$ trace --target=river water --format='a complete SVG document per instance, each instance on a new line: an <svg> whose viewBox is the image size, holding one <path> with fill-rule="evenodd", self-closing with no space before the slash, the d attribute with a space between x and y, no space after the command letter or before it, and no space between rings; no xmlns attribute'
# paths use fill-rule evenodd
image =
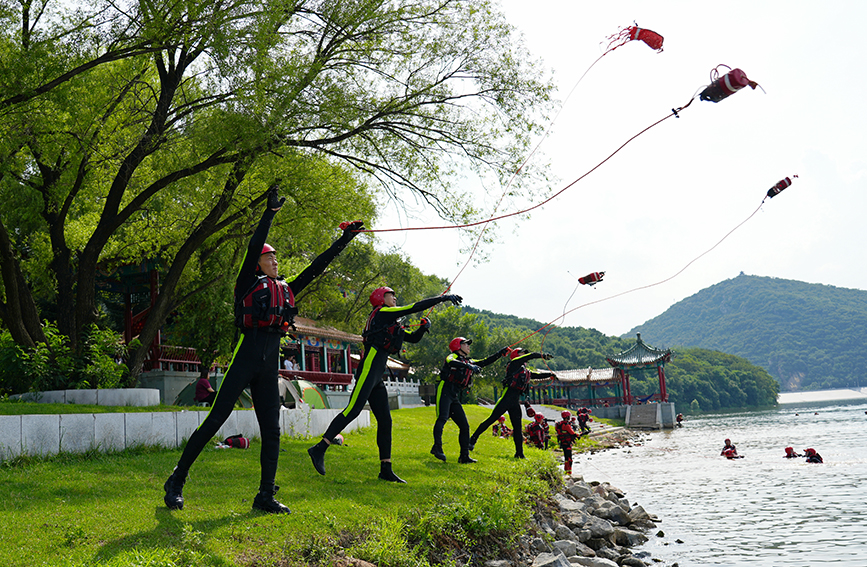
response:
<svg viewBox="0 0 867 567"><path fill-rule="evenodd" d="M624 491L631 504L637 503L662 520L657 529L665 532L661 538L649 531L650 542L633 551L646 550L669 566L676 561L680 566L709 565L766 567L829 565L867 567L867 403L863 400L785 405L773 410L688 417L681 429L649 433L638 446L577 457L573 474L581 474L588 481L608 482ZM783 459L785 446L793 446L798 453L811 446L824 458L824 464L808 464L802 459ZM719 455L726 438L730 438L744 458L730 461Z"/></svg>

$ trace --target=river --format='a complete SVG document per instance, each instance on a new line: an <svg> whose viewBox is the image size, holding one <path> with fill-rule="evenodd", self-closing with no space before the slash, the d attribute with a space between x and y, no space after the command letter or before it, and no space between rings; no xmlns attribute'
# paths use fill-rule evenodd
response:
<svg viewBox="0 0 867 567"><path fill-rule="evenodd" d="M573 474L581 474L588 481L608 482L624 491L631 504L637 503L662 520L657 528L665 533L661 538L649 532L650 542L634 551L646 550L667 565L677 562L679 566L712 565L766 567L827 565L867 566L867 402L861 400L784 405L774 410L689 416L682 427L672 431L650 432L642 441L643 445L577 457ZM802 459L783 459L785 446L793 446L798 453L811 446L824 458L824 464L808 464ZM730 461L719 455L725 439L730 438L744 458Z"/></svg>

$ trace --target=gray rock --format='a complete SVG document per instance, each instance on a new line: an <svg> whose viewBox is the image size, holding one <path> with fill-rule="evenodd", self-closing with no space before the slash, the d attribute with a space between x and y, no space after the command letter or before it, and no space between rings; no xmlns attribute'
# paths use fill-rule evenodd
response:
<svg viewBox="0 0 867 567"><path fill-rule="evenodd" d="M623 526L633 523L626 511L617 504L613 502L606 502L594 511L594 515L605 519L615 524Z"/></svg>
<svg viewBox="0 0 867 567"><path fill-rule="evenodd" d="M587 541L593 537L591 531L588 529L582 529L575 531L575 532L578 537L579 542L583 543Z"/></svg>
<svg viewBox="0 0 867 567"><path fill-rule="evenodd" d="M633 530L618 527L614 529L614 541L619 545L629 547L634 547L648 541L648 538L643 533Z"/></svg>
<svg viewBox="0 0 867 567"><path fill-rule="evenodd" d="M554 498L561 512L564 513L575 511L583 511L584 507L584 504L576 501L561 494L555 494Z"/></svg>
<svg viewBox="0 0 867 567"><path fill-rule="evenodd" d="M615 550L611 548L602 548L596 551L596 556L602 558L609 559L616 562L623 554L619 551Z"/></svg>
<svg viewBox="0 0 867 567"><path fill-rule="evenodd" d="M547 553L551 553L551 548L544 539L540 538L533 538L530 544L530 548L536 552Z"/></svg>
<svg viewBox="0 0 867 567"><path fill-rule="evenodd" d="M484 567L512 567L511 561L505 560L490 560L485 562Z"/></svg>
<svg viewBox="0 0 867 567"><path fill-rule="evenodd" d="M531 567L571 567L570 561L562 554L543 553L535 557Z"/></svg>
<svg viewBox="0 0 867 567"><path fill-rule="evenodd" d="M578 555L577 550L576 543L578 542L572 540L566 539L561 540L557 540L552 543L552 547L556 550L558 550L564 554L567 557Z"/></svg>
<svg viewBox="0 0 867 567"><path fill-rule="evenodd" d="M630 524L629 524L632 529L650 530L656 528L656 524L651 520L647 519L648 520L638 520L634 521Z"/></svg>
<svg viewBox="0 0 867 567"><path fill-rule="evenodd" d="M589 521L591 517L589 514L582 511L573 511L562 514L562 518L565 525L574 531L580 529Z"/></svg>
<svg viewBox="0 0 867 567"><path fill-rule="evenodd" d="M591 537L596 537L607 538L613 534L614 528L610 521L600 518L591 516L583 527L591 532Z"/></svg>
<svg viewBox="0 0 867 567"><path fill-rule="evenodd" d="M640 559L636 557L632 556L625 556L618 560L619 565L623 567L646 567L646 564Z"/></svg>
<svg viewBox="0 0 867 567"><path fill-rule="evenodd" d="M586 484L582 483L577 483L567 488L567 492L573 496L577 499L582 500L586 498L590 498L594 493Z"/></svg>
<svg viewBox="0 0 867 567"><path fill-rule="evenodd" d="M607 538L602 538L594 537L587 540L586 545L596 551L596 556L600 550L611 546L612 542Z"/></svg>
<svg viewBox="0 0 867 567"><path fill-rule="evenodd" d="M649 515L643 507L638 504L629 511L629 516L632 521L643 520L649 520Z"/></svg>
<svg viewBox="0 0 867 567"><path fill-rule="evenodd" d="M616 562L608 559L593 557L577 557L569 559L572 565L581 565L587 567L618 567Z"/></svg>
<svg viewBox="0 0 867 567"><path fill-rule="evenodd" d="M554 534L557 539L563 540L567 540L578 541L578 538L574 532L567 526L562 524L559 524L555 527Z"/></svg>

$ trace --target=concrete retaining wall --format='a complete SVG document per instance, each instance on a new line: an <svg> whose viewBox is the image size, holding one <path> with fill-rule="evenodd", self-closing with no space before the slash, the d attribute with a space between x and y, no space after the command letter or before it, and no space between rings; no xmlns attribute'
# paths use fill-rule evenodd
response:
<svg viewBox="0 0 867 567"><path fill-rule="evenodd" d="M23 455L48 456L62 452L83 452L93 449L106 451L119 450L141 445L155 445L170 448L179 447L207 416L207 411L183 411L179 412L158 412L0 416L0 461ZM332 420L341 410L304 408L280 411L281 433L296 437L305 436L317 437L323 433ZM240 433L246 437L259 437L259 429L254 410L234 410L217 434L220 439ZM358 418L347 426L347 431L370 426L370 412L362 411Z"/></svg>
<svg viewBox="0 0 867 567"><path fill-rule="evenodd" d="M634 428L656 429L671 428L675 427L675 419L676 415L675 410L674 403L667 402L665 403L653 403L641 405L633 405L627 406L626 417L626 426Z"/></svg>
<svg viewBox="0 0 867 567"><path fill-rule="evenodd" d="M31 392L10 396L10 399L20 399L28 402L80 404L114 406L127 406L142 407L160 405L160 393L158 389L146 388L125 388L123 389L96 389L62 390L39 392Z"/></svg>

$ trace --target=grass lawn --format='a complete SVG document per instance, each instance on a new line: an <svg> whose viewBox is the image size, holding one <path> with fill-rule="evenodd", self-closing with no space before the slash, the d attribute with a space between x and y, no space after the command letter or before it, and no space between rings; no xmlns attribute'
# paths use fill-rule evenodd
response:
<svg viewBox="0 0 867 567"><path fill-rule="evenodd" d="M163 505L163 485L181 451L143 448L116 454L61 455L44 460L22 458L0 466L0 565L127 566L237 565L258 566L331 565L331 555L340 545L351 555L380 565L400 567L446 564L470 550L480 556L504 557L532 514L533 507L559 485L559 457L552 452L526 448L527 460L515 460L513 442L483 434L473 454L479 463L458 465L457 427L450 421L444 430L444 449L449 461L442 463L429 454L435 411L432 406L394 411L394 471L409 483L398 485L377 480L379 466L376 445L376 426L346 435L346 445L332 447L326 455L327 477L316 474L305 451L317 440L282 437L277 483L281 488L276 498L293 509L291 515L269 516L250 510L259 480L258 439L249 450L206 448L192 469L184 491L185 509L171 512ZM488 416L489 408L466 405L471 428Z"/></svg>

